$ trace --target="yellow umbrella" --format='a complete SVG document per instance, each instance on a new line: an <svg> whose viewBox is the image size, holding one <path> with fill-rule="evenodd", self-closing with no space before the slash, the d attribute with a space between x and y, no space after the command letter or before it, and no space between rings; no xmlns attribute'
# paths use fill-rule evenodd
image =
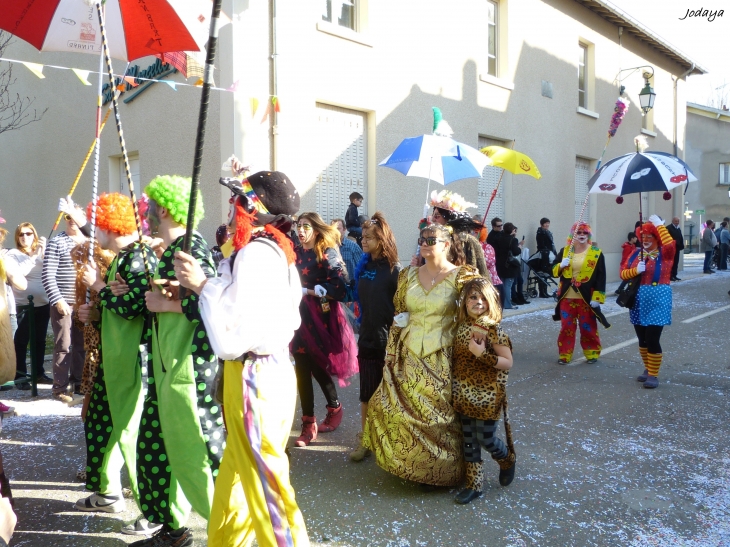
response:
<svg viewBox="0 0 730 547"><path fill-rule="evenodd" d="M490 159L492 165L509 171L514 174L522 174L531 176L537 179L542 178L539 170L532 159L526 155L517 151L498 146L488 146L479 150Z"/></svg>
<svg viewBox="0 0 730 547"><path fill-rule="evenodd" d="M505 169L514 174L522 174L531 176L537 179L542 178L539 170L533 160L526 155L517 151L498 146L486 146L479 151L489 158L491 165L502 169L497 186L492 192L490 199L483 218L482 224L485 224L486 220L491 204L497 193Z"/></svg>

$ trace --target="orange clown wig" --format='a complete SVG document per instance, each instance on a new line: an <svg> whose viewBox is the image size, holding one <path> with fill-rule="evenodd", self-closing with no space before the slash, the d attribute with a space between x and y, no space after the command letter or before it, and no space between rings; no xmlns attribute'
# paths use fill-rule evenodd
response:
<svg viewBox="0 0 730 547"><path fill-rule="evenodd" d="M130 197L117 193L104 193L98 198L96 206L96 226L102 230L120 235L130 235L134 233L136 228L133 205ZM87 207L87 217L91 218L92 202Z"/></svg>
<svg viewBox="0 0 730 547"><path fill-rule="evenodd" d="M588 223L584 222L575 222L572 227L570 235L567 238L567 242L569 246L572 242L573 235L578 231L583 231L588 233L588 242L591 242L592 236L592 231L591 227Z"/></svg>

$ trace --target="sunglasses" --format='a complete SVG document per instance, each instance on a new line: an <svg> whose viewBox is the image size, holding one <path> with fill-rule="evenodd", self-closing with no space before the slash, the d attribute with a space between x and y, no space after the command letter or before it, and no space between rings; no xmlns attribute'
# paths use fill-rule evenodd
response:
<svg viewBox="0 0 730 547"><path fill-rule="evenodd" d="M32 232L21 232L20 235L22 237L28 237L36 235Z"/></svg>
<svg viewBox="0 0 730 547"><path fill-rule="evenodd" d="M576 231L575 234L578 235L590 235L590 233L589 232L581 231Z"/></svg>
<svg viewBox="0 0 730 547"><path fill-rule="evenodd" d="M428 246L435 246L438 242L442 242L446 241L445 239L434 237L420 237L418 240L418 245L421 246L425 243Z"/></svg>

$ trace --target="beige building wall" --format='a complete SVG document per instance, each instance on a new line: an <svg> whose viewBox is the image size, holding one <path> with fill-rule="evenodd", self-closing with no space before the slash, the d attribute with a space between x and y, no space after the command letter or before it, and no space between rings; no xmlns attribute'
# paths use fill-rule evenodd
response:
<svg viewBox="0 0 730 547"><path fill-rule="evenodd" d="M720 164L730 165L730 112L688 103L687 108L687 148L686 159L699 181L691 184L684 198L687 203L686 208L693 213L691 221L695 223L693 231L695 236L699 233L700 215L693 212L697 210L706 210L700 221L704 222L708 217L719 223L723 217L730 216L730 180L720 183ZM697 244L696 236L692 243Z"/></svg>
<svg viewBox="0 0 730 547"><path fill-rule="evenodd" d="M233 152L254 170L276 168L288 174L303 195L302 210L317 210L316 180L321 172L342 164L347 151L323 138L318 118L323 106L362 114L364 147L359 156L363 161L367 214L381 209L393 226L403 261L414 252L418 221L423 213L427 182L377 165L405 138L432 132L432 107L439 107L460 141L477 147L480 136L498 140L533 157L542 174L542 180L508 174L503 177L504 220L514 222L532 250L540 217L548 216L559 248L575 218L575 158L589 160L592 171L602 152L618 91L620 69L649 64L654 68L653 86L657 96L648 138L651 149L674 152L675 122L680 157L684 149L684 80L675 80L688 69L627 32L619 39L618 27L573 0L499 0L498 5L498 77L487 75L487 0L357 0L357 32L322 21L322 1L280 0L225 0L224 9L235 21L222 29L215 83L225 88L238 80L239 93L213 92L202 183L207 216L200 229L210 242L216 225L225 218L228 197L216 183L221 163ZM69 186L93 137L95 86L81 87L71 72L51 73L42 81L17 65L18 85L50 109L42 121L0 138L0 207L11 225L30 218L44 231L50 228L57 200ZM139 153L140 177L143 183L159 173L191 174L199 90L157 85L121 109L129 149ZM628 196L621 206L609 197L592 197L586 212L607 258L610 279L617 279L621 243L638 218L638 196ZM633 139L643 128L637 96L644 83L639 72L622 74L632 104L615 138L611 140L603 161L634 150ZM95 70L97 62L90 56L41 55L19 42L9 54L19 59ZM578 113L578 42L589 46L588 108ZM100 187L110 185L109 157L119 153L113 125L104 130ZM660 195L649 195L647 215L655 212L668 219L682 200L663 201ZM251 97L267 102L275 87L282 111L264 120L262 106L252 115ZM478 180L472 179L452 183L448 188L477 203ZM276 80L272 75L272 17L276 5ZM88 169L78 190L80 196L90 196L90 173ZM681 115L676 118L674 84Z"/></svg>

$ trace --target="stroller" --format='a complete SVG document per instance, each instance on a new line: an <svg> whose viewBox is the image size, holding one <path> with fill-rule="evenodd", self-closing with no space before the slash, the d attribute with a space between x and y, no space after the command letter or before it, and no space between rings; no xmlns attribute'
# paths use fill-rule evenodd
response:
<svg viewBox="0 0 730 547"><path fill-rule="evenodd" d="M559 286L557 281L553 278L551 274L541 271L541 266L542 256L540 250L529 257L526 261L522 260L523 264L527 267L528 273L526 290L526 294L531 298L537 298L541 287L557 301L557 290Z"/></svg>

